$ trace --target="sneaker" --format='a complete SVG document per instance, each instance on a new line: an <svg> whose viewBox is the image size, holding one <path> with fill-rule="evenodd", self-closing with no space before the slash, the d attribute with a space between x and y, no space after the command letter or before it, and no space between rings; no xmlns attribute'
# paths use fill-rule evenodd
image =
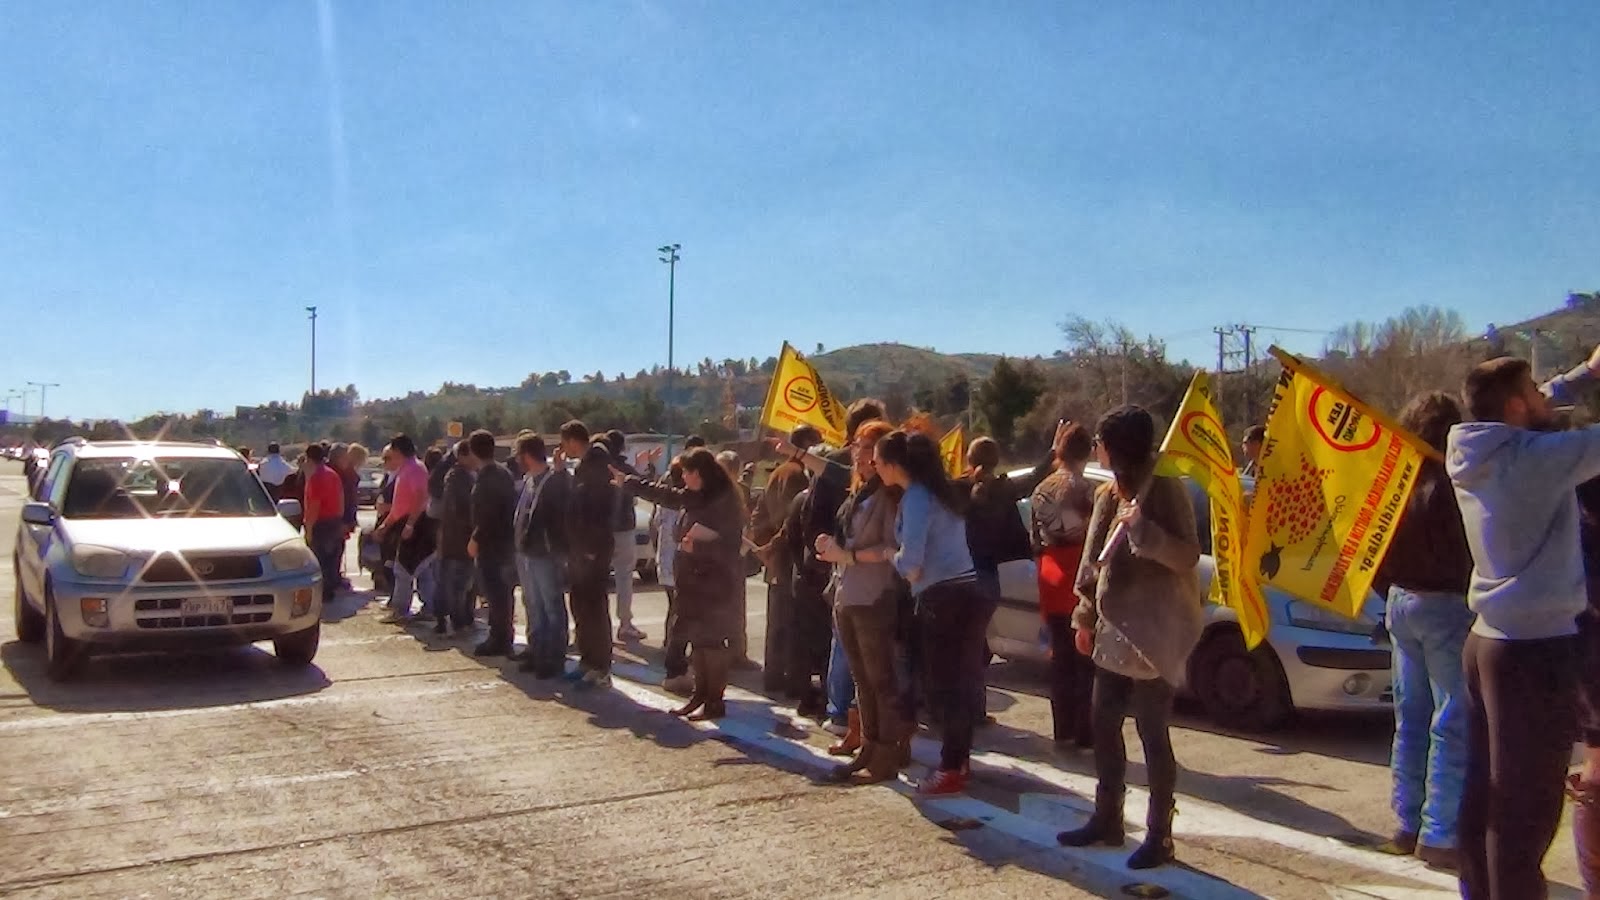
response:
<svg viewBox="0 0 1600 900"><path fill-rule="evenodd" d="M830 720L823 726L823 730L829 734L839 737L845 736L849 732L848 724Z"/></svg>
<svg viewBox="0 0 1600 900"><path fill-rule="evenodd" d="M642 641L647 638L647 634L630 623L619 627L617 633L617 640L622 642L635 641Z"/></svg>
<svg viewBox="0 0 1600 900"><path fill-rule="evenodd" d="M918 794L924 796L943 796L961 794L966 790L968 779L967 772L956 770L945 770L941 769L931 775L920 783L918 787Z"/></svg>
<svg viewBox="0 0 1600 900"><path fill-rule="evenodd" d="M583 690L608 689L612 686L612 678L609 672L593 671L587 673L577 682L576 687Z"/></svg>

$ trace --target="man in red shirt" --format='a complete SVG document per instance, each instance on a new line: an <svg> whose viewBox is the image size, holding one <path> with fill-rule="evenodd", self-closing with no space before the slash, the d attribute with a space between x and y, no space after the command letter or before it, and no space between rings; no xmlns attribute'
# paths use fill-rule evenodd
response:
<svg viewBox="0 0 1600 900"><path fill-rule="evenodd" d="M304 487L303 513L306 540L319 562L322 574L322 593L324 604L333 601L340 580L340 560L344 544L344 489L342 480L337 472L326 464L327 448L314 442L307 447L302 464Z"/></svg>

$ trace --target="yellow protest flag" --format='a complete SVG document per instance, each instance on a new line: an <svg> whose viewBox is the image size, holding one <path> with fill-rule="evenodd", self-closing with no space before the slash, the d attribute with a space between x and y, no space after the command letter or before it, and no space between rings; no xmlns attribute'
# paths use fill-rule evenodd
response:
<svg viewBox="0 0 1600 900"><path fill-rule="evenodd" d="M814 367L785 341L763 409L760 425L786 434L800 424L810 424L820 432L824 443L841 448L845 442L846 410L824 384Z"/></svg>
<svg viewBox="0 0 1600 900"><path fill-rule="evenodd" d="M958 424L941 438L939 445L940 454L947 473L951 478L958 478L965 473L966 433L963 425Z"/></svg>
<svg viewBox="0 0 1600 900"><path fill-rule="evenodd" d="M1156 472L1162 475L1189 478L1203 489L1209 498L1212 554L1215 564L1208 598L1234 611L1247 647L1252 649L1264 639L1270 625L1268 612L1254 569L1245 565L1246 511L1243 488L1233 461L1230 443L1213 400L1209 376L1202 370L1194 376L1162 444Z"/></svg>
<svg viewBox="0 0 1600 900"><path fill-rule="evenodd" d="M1273 346L1270 351L1283 366L1266 426L1267 435L1260 459L1250 515L1246 559L1254 562L1261 579L1309 603L1351 618L1358 618L1424 459L1438 454L1381 412L1372 409L1308 363Z"/></svg>

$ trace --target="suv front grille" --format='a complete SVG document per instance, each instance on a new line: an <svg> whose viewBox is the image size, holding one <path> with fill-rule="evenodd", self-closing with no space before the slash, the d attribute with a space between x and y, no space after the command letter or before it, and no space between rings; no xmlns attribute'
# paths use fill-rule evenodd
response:
<svg viewBox="0 0 1600 900"><path fill-rule="evenodd" d="M271 594L231 596L232 615L183 616L182 612L183 598L138 599L135 603L135 618L140 629L173 629L255 624L269 622L273 614L275 599Z"/></svg>
<svg viewBox="0 0 1600 900"><path fill-rule="evenodd" d="M251 555L208 557L198 557L185 560L171 555L162 555L152 562L142 575L141 580L147 583L166 583L226 581L243 580L258 578L263 574L260 556Z"/></svg>

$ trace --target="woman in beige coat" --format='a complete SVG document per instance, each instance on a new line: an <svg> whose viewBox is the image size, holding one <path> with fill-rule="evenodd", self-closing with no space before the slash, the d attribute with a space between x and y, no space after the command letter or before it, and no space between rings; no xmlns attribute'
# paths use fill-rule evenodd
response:
<svg viewBox="0 0 1600 900"><path fill-rule="evenodd" d="M1115 481L1097 496L1076 584L1080 602L1073 616L1079 650L1091 656L1096 668L1092 707L1097 784L1095 811L1084 827L1058 835L1065 846L1123 845L1126 756L1122 723L1132 713L1144 749L1150 794L1147 840L1128 860L1129 869L1152 868L1173 861L1172 824L1177 767L1168 732L1172 701L1202 627L1202 602L1195 570L1200 551L1193 508L1186 488L1177 478L1155 475L1155 426L1148 412L1137 407L1123 406L1106 414L1097 425L1094 447L1101 465L1114 473Z"/></svg>

